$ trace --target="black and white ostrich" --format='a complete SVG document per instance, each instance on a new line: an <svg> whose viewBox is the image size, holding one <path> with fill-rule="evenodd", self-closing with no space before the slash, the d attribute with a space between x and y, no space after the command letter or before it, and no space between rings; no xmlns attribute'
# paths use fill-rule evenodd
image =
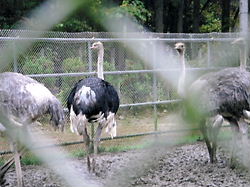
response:
<svg viewBox="0 0 250 187"><path fill-rule="evenodd" d="M98 54L97 71L98 77L95 77L83 79L76 83L69 96L68 97L67 104L70 114L70 119L71 123L70 128L72 132L83 136L86 147L88 153L87 158L87 162L89 171L91 170L89 154L90 152L90 139L87 130L87 125L88 123L99 122L93 142L94 146L94 154L97 154L98 147L103 127L106 128L106 132L109 133L112 138L116 136L116 131L117 123L116 125L115 115L119 107L119 98L117 92L112 85L108 82L104 80L103 71L103 62L104 48L102 42L94 42L91 48L98 50ZM93 160L93 171L94 169L94 158Z"/></svg>
<svg viewBox="0 0 250 187"><path fill-rule="evenodd" d="M11 132L12 137L11 135L10 139L14 153L14 157L15 165L17 176L18 187L22 187L23 185L22 175L20 161L20 151L17 145L19 141L17 137L21 130L25 130L27 135L27 125L28 125L34 122L40 117L46 114L51 114L51 121L53 122L53 126L63 128L64 124L64 114L63 109L61 103L57 99L46 87L35 80L31 78L18 73L6 72L0 74L0 108L4 114L11 120L11 125L9 124L0 123L0 130L7 132ZM5 165L1 167L0 174L0 180L4 175L13 162L13 159L10 159Z"/></svg>
<svg viewBox="0 0 250 187"><path fill-rule="evenodd" d="M205 141L207 146L211 163L215 162L216 160L217 137L219 130L222 125L224 119L227 120L234 129L244 135L247 135L248 129L245 119L249 119L250 101L250 73L243 68L228 68L215 72L208 73L202 76L194 82L192 84L188 90L184 95L184 99L185 98L191 99L193 107L191 107L191 111L193 109L200 114L197 114L201 130L204 136ZM185 45L182 43L176 43L175 48L179 53L181 57L182 62L180 63L185 63L184 58ZM179 77L183 80L179 80L179 84L184 84L182 85L178 85L178 89L184 87L185 79L185 66L181 66L182 68L182 75ZM179 90L178 91L180 93L184 93Z"/></svg>

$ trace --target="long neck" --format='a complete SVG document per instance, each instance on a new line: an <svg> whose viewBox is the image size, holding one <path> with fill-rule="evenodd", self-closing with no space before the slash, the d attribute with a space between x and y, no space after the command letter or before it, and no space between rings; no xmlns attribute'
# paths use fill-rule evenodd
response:
<svg viewBox="0 0 250 187"><path fill-rule="evenodd" d="M181 67L180 65L181 70L178 84L178 90L177 90L179 95L182 96L186 95L185 94L185 87L186 71L185 62L184 53L182 52L180 53L180 57Z"/></svg>
<svg viewBox="0 0 250 187"><path fill-rule="evenodd" d="M244 47L240 48L240 68L245 69L246 69L246 48L243 46Z"/></svg>
<svg viewBox="0 0 250 187"><path fill-rule="evenodd" d="M103 64L104 50L102 47L98 52L98 56L97 67L97 74L98 78L100 78L104 80L103 68Z"/></svg>

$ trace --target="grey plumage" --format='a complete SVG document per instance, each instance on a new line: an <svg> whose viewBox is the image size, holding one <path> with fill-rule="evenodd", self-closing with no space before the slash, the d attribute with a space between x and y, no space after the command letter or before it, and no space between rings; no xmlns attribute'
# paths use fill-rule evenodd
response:
<svg viewBox="0 0 250 187"><path fill-rule="evenodd" d="M33 79L18 73L7 72L0 74L0 83L1 81L0 90L0 103L10 115L14 117L17 122L22 123L30 123L34 122L38 118L47 113L51 114L51 120L55 126L63 125L64 119L64 114L63 109L60 103L52 93L44 86Z"/></svg>
<svg viewBox="0 0 250 187"><path fill-rule="evenodd" d="M64 114L63 109L60 102L56 98L47 88L33 79L18 73L7 72L0 74L0 104L1 114L5 113L8 117L11 123L6 124L4 119L0 127L0 131L7 131L7 133L10 137L11 142L14 153L13 159L9 161L0 168L0 185L4 175L7 171L13 162L15 162L16 171L17 175L17 187L23 187L22 173L21 169L19 148L16 143L19 142L19 132L27 130L24 126L30 124L34 122L40 117L47 113L51 115L51 119L53 123L54 127L61 127L63 130L64 120ZM25 137L30 135L27 133L20 133Z"/></svg>
<svg viewBox="0 0 250 187"><path fill-rule="evenodd" d="M216 72L209 73L201 77L197 80L191 85L190 92L194 92L199 93L195 99L199 99L199 109L206 113L211 115L220 113L224 118L229 119L233 119L238 121L243 115L243 110L249 110L250 94L250 73L243 69L237 68L227 68L220 71Z"/></svg>
<svg viewBox="0 0 250 187"><path fill-rule="evenodd" d="M187 119L192 119L192 122L198 122L204 137L208 150L211 162L214 162L216 158L217 136L224 119L228 121L237 132L241 132L243 135L247 134L248 129L244 118L250 119L249 105L250 99L249 95L250 93L250 73L243 68L231 68L227 68L217 72L213 72L203 75L192 84L185 94L185 81L186 77L185 72L185 61L184 57L185 47L184 43L176 43L175 48L178 52L180 56L181 69L181 73L178 88L179 95L186 99L185 101L186 112L185 112Z"/></svg>
<svg viewBox="0 0 250 187"><path fill-rule="evenodd" d="M216 158L217 136L222 123L221 116L226 120L234 127L236 128L237 132L247 132L247 126L244 120L247 117L244 115L244 111L248 111L250 108L250 73L244 69L240 68L227 68L220 71L206 74L201 77L192 84L189 90L188 98L192 98L192 100L195 104L195 109L201 114L199 121L203 135L207 145L210 157L210 161L214 162ZM214 123L220 116L220 123ZM213 122L210 120L209 124L207 124L209 117Z"/></svg>

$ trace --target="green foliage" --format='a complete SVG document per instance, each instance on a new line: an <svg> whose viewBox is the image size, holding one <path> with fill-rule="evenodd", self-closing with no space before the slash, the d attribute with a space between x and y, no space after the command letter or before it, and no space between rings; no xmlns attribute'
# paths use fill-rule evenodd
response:
<svg viewBox="0 0 250 187"><path fill-rule="evenodd" d="M38 74L42 73L45 74L49 74L54 72L54 65L53 61L46 57L42 56L27 56L24 60L22 68L24 74ZM55 80L50 78L42 78L38 80L42 83L47 87L53 87L55 83Z"/></svg>
<svg viewBox="0 0 250 187"><path fill-rule="evenodd" d="M144 3L140 0L123 0L121 5L120 6L111 8L106 10L106 14L107 16L111 16L118 19L123 18L124 15L132 17L134 17L138 22L143 23L147 22L151 17L152 15L150 11L146 9Z"/></svg>
<svg viewBox="0 0 250 187"><path fill-rule="evenodd" d="M49 59L45 57L41 56L40 57L36 56L28 56L25 60L24 64L22 68L25 73L30 74L38 74L42 72L45 73L53 73L53 62Z"/></svg>
<svg viewBox="0 0 250 187"><path fill-rule="evenodd" d="M129 14L133 16L139 21L142 23L144 23L151 17L151 13L146 9L143 2L139 0L123 0L123 2L121 6L119 7L121 8L123 12L127 12Z"/></svg>
<svg viewBox="0 0 250 187"><path fill-rule="evenodd" d="M63 68L63 72L67 73L78 72L83 72L87 71L87 67L88 67L87 63L82 61L79 57L75 57L73 58L68 58L64 60L62 64Z"/></svg>
<svg viewBox="0 0 250 187"><path fill-rule="evenodd" d="M145 74L147 73L133 73L131 74L126 74L120 77L120 88L122 96L121 97L122 103L126 103L145 102L151 95L152 97L152 75L151 73ZM138 60L139 61L128 61L126 69L129 70L135 70L140 69L138 70L144 69L143 64L143 63Z"/></svg>
<svg viewBox="0 0 250 187"><path fill-rule="evenodd" d="M76 18L72 18L70 19L69 19L61 23L55 25L53 30L56 31L63 31L70 32L74 31L75 32L90 31L94 30L91 25L88 24L86 20L81 20Z"/></svg>
<svg viewBox="0 0 250 187"><path fill-rule="evenodd" d="M100 26L99 19L100 19L101 9L100 4L101 6L101 0L90 0L86 1L82 1L82 5L79 9L72 13L72 15L66 19L55 25L53 29L55 31L77 32L90 31L98 31Z"/></svg>
<svg viewBox="0 0 250 187"><path fill-rule="evenodd" d="M216 32L220 32L221 28L220 11L217 10L219 9L218 5L214 4L207 9L203 11L204 21L204 22L200 27L200 31L203 33Z"/></svg>

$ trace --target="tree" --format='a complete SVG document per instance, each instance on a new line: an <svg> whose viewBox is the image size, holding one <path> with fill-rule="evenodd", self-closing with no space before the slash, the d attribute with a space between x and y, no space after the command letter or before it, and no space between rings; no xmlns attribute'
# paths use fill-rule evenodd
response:
<svg viewBox="0 0 250 187"><path fill-rule="evenodd" d="M229 32L230 30L230 6L231 0L221 0L221 7L222 11L221 20L221 31L224 32Z"/></svg>
<svg viewBox="0 0 250 187"><path fill-rule="evenodd" d="M178 13L178 20L177 31L178 33L182 33L183 31L183 20L184 6L184 0L179 0Z"/></svg>
<svg viewBox="0 0 250 187"><path fill-rule="evenodd" d="M163 0L156 0L154 1L155 5L155 31L158 32L163 33L164 26L163 21Z"/></svg>
<svg viewBox="0 0 250 187"><path fill-rule="evenodd" d="M200 15L200 0L193 0L193 32L195 33L199 33Z"/></svg>

